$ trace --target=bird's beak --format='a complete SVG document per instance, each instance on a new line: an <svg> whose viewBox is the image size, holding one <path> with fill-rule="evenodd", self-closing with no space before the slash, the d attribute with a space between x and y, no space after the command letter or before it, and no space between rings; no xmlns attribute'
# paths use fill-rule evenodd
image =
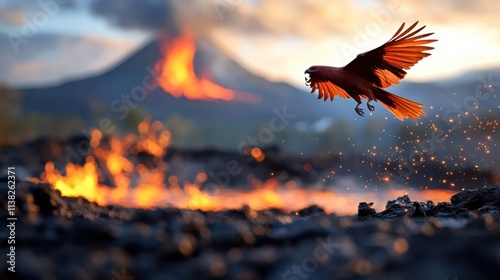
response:
<svg viewBox="0 0 500 280"><path fill-rule="evenodd" d="M310 72L309 68L308 70L307 68L304 73L305 74L309 74Z"/></svg>

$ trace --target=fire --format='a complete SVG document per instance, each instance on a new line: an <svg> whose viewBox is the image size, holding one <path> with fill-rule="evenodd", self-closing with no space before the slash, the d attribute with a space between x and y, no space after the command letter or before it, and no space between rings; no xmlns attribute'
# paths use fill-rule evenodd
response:
<svg viewBox="0 0 500 280"><path fill-rule="evenodd" d="M354 214L357 210L357 203L361 201L373 201L380 211L388 200L408 193L411 198L417 200L426 200L430 198L440 201L447 201L454 191L417 191L411 192L399 190L372 193L347 191L343 192L323 190L299 189L294 181L289 181L282 187L276 179L270 179L265 182L261 182L255 179L251 180L252 189L245 191L219 188L209 192L202 189L201 184L209 178L205 172L199 172L195 177L194 182L182 182L174 175L166 176L169 170L168 166L163 160L171 138L170 132L159 122L142 121L138 127L139 135L130 134L122 137L113 137L104 142L102 132L96 129L91 132L90 144L93 151L83 165L67 164L64 175L54 167L52 162L46 163L42 179L60 191L63 196L76 197L80 196L102 205L119 205L129 207L147 208L171 206L186 209L199 209L207 211L220 211L226 209L240 209L244 204L255 210L278 208L288 211L293 211L315 204L330 212L341 214ZM145 160L146 164L137 161L138 152L150 156L150 160ZM252 152L256 159L263 155L262 150Z"/></svg>
<svg viewBox="0 0 500 280"><path fill-rule="evenodd" d="M212 81L206 71L198 78L195 72L193 65L196 49L194 40L189 35L184 35L168 41L161 46L163 52L164 58L160 59L154 67L159 73L157 80L162 89L175 97L183 97L194 100L222 100L226 101L237 100L253 102L258 101L255 96L245 93L239 93L223 87L213 82Z"/></svg>

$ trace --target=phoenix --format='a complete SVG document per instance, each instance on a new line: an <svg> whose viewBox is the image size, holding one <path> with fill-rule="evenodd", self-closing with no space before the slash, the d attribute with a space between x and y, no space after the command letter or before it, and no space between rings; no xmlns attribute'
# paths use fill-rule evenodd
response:
<svg viewBox="0 0 500 280"><path fill-rule="evenodd" d="M354 99L357 103L354 111L360 116L364 116L364 110L359 107L362 99L368 99L366 105L369 111L374 111L375 107L370 103L380 101L384 107L400 120L407 118L416 119L426 114L423 110L424 105L404 98L389 92L383 89L399 83L407 74L405 70L409 69L425 57L431 54L426 52L435 48L426 45L438 40L426 38L434 33L419 34L426 26L416 29L418 21L404 31L405 23L404 22L391 39L384 44L372 50L360 54L353 60L343 67L322 66L314 65L305 70L305 74L309 74L309 78L305 78L307 86L311 87L311 94L318 90L318 99L333 100L335 96Z"/></svg>

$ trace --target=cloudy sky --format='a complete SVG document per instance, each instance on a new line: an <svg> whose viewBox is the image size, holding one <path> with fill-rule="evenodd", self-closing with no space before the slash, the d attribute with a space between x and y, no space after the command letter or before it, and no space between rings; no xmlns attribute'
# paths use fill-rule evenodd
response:
<svg viewBox="0 0 500 280"><path fill-rule="evenodd" d="M378 46L388 40L403 22L410 24L418 20L428 26L425 30L436 33L432 37L440 40L433 45L432 56L422 61L409 72L407 79L415 81L437 80L459 74L465 71L500 67L500 1L480 0L445 0L441 1L425 0L374 0L338 1L316 0L307 1L285 0L173 0L169 1L157 0L92 0L64 0L16 1L0 0L0 58L2 62L0 81L15 86L56 84L63 81L95 74L109 69L155 38L158 33L189 32L211 40L229 56L251 71L274 81L285 81L299 87L303 86L303 71L311 65L318 64L341 66L353 59L357 53L366 51Z"/></svg>

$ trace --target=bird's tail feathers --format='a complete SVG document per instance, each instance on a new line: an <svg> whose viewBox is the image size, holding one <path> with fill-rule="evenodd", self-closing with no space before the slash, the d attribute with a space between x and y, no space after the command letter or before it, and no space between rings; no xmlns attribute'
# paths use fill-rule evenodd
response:
<svg viewBox="0 0 500 280"><path fill-rule="evenodd" d="M422 116L427 116L423 110L424 105L404 98L391 93L379 88L378 89L374 90L375 96L382 104L385 108L391 112L394 116L400 120L403 120L404 118L417 119Z"/></svg>

